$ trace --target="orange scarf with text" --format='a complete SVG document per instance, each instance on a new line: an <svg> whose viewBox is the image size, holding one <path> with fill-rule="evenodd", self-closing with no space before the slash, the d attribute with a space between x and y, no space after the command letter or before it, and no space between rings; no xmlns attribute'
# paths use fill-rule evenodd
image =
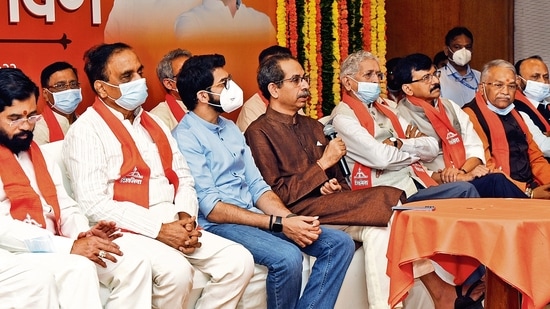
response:
<svg viewBox="0 0 550 309"><path fill-rule="evenodd" d="M544 125L546 129L545 133L546 132L550 132L550 125L546 119L542 115L531 103L527 97L518 89L517 89L515 93L515 99L521 101L526 104L531 111L535 114Z"/></svg>
<svg viewBox="0 0 550 309"><path fill-rule="evenodd" d="M343 102L347 104L354 112L359 120L360 123L374 138L375 134L375 127L374 122L366 107L362 102L344 93L343 98ZM356 161L352 174L352 190L364 188L372 187L372 182L370 178L372 174L372 169ZM382 103L375 101L373 104L378 111L388 118L391 122L393 127L399 138L404 139L405 135L403 131L396 115ZM427 187L437 185L436 181L431 178L421 164L417 162L410 164L417 177L419 177Z"/></svg>
<svg viewBox="0 0 550 309"><path fill-rule="evenodd" d="M2 180L5 193L11 204L10 213L13 218L28 223L39 225L43 228L46 228L46 222L44 216L44 211L40 197L31 186L30 181L19 163L12 152L4 146L0 146L0 162L2 162L2 168L0 168L0 177ZM48 205L52 207L55 217L55 229L58 235L60 234L59 227L60 209L55 185L47 168L47 165L38 145L33 141L30 146L28 152L32 162L39 191L42 196Z"/></svg>
<svg viewBox="0 0 550 309"><path fill-rule="evenodd" d="M129 201L146 208L149 208L149 187L150 169L140 154L132 137L119 119L101 102L97 97L93 107L103 119L120 142L123 155L123 163L120 170L120 178L115 181L114 186L114 195L113 199L119 201ZM172 168L172 150L166 135L160 126L144 111L141 114L141 124L146 130L157 145L165 175L174 188L176 194L179 184L179 178Z"/></svg>
<svg viewBox="0 0 550 309"><path fill-rule="evenodd" d="M65 139L64 138L64 134L61 127L54 114L54 113L50 107L50 106L45 105L41 114L42 114L43 118L47 125L49 132L49 142L53 142L57 141Z"/></svg>
<svg viewBox="0 0 550 309"><path fill-rule="evenodd" d="M407 100L412 104L423 109L428 119L442 142L442 146L444 161L446 167L452 167L461 168L466 160L465 148L461 136L453 126L447 115L445 108L440 98L438 98L437 110L435 107L423 100L412 96L406 96Z"/></svg>
<svg viewBox="0 0 550 309"><path fill-rule="evenodd" d="M185 115L186 114L184 109L177 103L176 99L173 95L169 94L165 94L165 99L169 108L171 112L174 116L178 123L181 121L181 120Z"/></svg>
<svg viewBox="0 0 550 309"><path fill-rule="evenodd" d="M493 112L487 107L487 102L479 91L476 92L475 101L488 125L490 131L491 149L491 155L494 159L497 167L501 167L503 172L508 175L510 174L509 149L508 143L503 124L497 114ZM509 113L514 117L524 133L526 134L530 134L529 130L521 117L517 111L514 109Z"/></svg>

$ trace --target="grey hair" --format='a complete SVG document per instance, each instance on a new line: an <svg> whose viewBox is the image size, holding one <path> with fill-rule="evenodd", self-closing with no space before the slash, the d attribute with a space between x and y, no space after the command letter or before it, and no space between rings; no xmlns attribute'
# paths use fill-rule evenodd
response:
<svg viewBox="0 0 550 309"><path fill-rule="evenodd" d="M340 69L340 79L342 82L344 77L356 74L359 70L359 63L365 60L369 59L374 60L378 62L378 58L368 51L360 50L349 55L343 62Z"/></svg>
<svg viewBox="0 0 550 309"><path fill-rule="evenodd" d="M156 71L157 72L157 76L161 82L166 78L173 79L173 75L177 74L179 72L172 72L172 66L171 62L176 59L181 57L185 57L189 58L193 55L190 51L179 48L174 50L173 50L168 53L164 55L160 62L158 63Z"/></svg>
<svg viewBox="0 0 550 309"><path fill-rule="evenodd" d="M511 70L516 76L516 71L514 65L507 61L502 59L497 59L489 62L484 65L482 70L480 80L481 78L481 82L485 82L487 80L488 76L488 72L491 68L498 67L505 68Z"/></svg>

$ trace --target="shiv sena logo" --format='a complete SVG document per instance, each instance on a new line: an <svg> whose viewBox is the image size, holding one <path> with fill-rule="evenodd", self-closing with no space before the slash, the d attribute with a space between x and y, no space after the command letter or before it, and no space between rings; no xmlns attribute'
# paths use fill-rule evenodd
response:
<svg viewBox="0 0 550 309"><path fill-rule="evenodd" d="M458 134L454 133L449 131L446 136L447 141L448 139L449 144L453 145L458 143L460 142L460 138L459 138Z"/></svg>
<svg viewBox="0 0 550 309"><path fill-rule="evenodd" d="M141 185L143 180L143 175L141 175L136 166L134 168L131 172L124 176L120 178L119 182L123 184L134 184Z"/></svg>

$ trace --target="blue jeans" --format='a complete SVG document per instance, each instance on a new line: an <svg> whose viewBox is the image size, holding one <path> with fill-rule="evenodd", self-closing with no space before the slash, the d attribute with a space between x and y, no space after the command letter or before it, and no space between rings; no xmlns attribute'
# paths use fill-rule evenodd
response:
<svg viewBox="0 0 550 309"><path fill-rule="evenodd" d="M341 231L327 228L323 228L318 240L303 249L299 247L282 233L274 233L250 226L231 224L222 224L209 227L208 231L241 244L252 253L255 263L266 266L268 270L266 284L268 309L315 308L333 308L346 272L354 253L355 248L352 239L345 233ZM316 258L310 277L300 299L302 273L302 252Z"/></svg>
<svg viewBox="0 0 550 309"><path fill-rule="evenodd" d="M468 182L460 181L458 182L446 183L435 186L430 187L423 189L419 189L418 192L410 196L407 200L407 202L419 201L424 200L434 199L457 198L479 198L480 196L474 185Z"/></svg>

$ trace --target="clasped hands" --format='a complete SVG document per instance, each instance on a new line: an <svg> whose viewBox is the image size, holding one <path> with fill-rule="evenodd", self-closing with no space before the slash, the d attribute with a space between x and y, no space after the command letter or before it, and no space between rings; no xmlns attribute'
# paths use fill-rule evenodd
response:
<svg viewBox="0 0 550 309"><path fill-rule="evenodd" d="M447 167L442 170L438 170L442 182L445 183L460 181L470 181L496 171L491 171L487 166L483 165L477 165L474 169L466 173L462 170L454 167Z"/></svg>
<svg viewBox="0 0 550 309"><path fill-rule="evenodd" d="M122 256L123 254L118 245L112 241L122 236L115 222L101 220L88 231L79 233L76 240L74 242L70 253L84 256L97 264L105 268L107 263L102 259L107 259L116 264L117 260L114 255Z"/></svg>
<svg viewBox="0 0 550 309"><path fill-rule="evenodd" d="M169 223L164 223L156 239L180 251L185 254L192 254L196 249L201 247L201 243L198 241L202 234L196 225L195 221L196 217L186 216L180 216L180 220Z"/></svg>
<svg viewBox="0 0 550 309"><path fill-rule="evenodd" d="M284 235L294 241L298 246L303 248L311 244L318 239L322 231L320 227L320 222L317 216L295 216L288 218L282 218L283 230Z"/></svg>

